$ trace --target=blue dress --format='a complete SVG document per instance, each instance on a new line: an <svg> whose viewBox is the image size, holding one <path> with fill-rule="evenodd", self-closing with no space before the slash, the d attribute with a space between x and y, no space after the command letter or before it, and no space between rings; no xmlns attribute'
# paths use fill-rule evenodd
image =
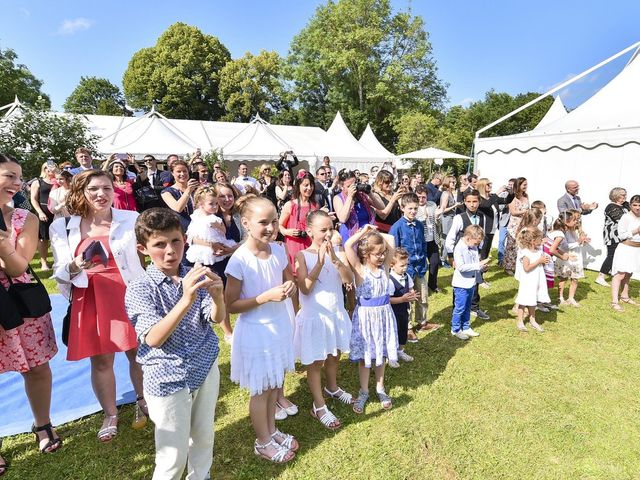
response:
<svg viewBox="0 0 640 480"><path fill-rule="evenodd" d="M397 361L398 339L396 319L390 303L389 297L394 291L393 285L383 268L374 273L368 267L364 267L364 278L362 284L357 287L356 292L358 304L354 312L350 345L350 361L364 361L366 367L370 368L373 360L376 366L383 365L385 357L392 361Z"/></svg>

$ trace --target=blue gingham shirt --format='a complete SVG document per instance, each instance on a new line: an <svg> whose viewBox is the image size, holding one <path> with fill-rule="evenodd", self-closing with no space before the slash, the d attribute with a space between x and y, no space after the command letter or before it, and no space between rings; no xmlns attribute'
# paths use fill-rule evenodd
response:
<svg viewBox="0 0 640 480"><path fill-rule="evenodd" d="M202 385L219 353L218 338L211 327L210 318L212 300L206 289L199 289L195 300L176 328L160 348L152 348L145 343L144 339L149 330L171 311L183 295L182 283L176 285L170 278L151 264L147 269L145 274L137 278L128 285L125 300L126 310L136 332L139 342L137 361L142 365L143 373L144 392L156 396L165 397L187 387L191 393ZM178 273L181 278L185 276L189 268L181 265Z"/></svg>

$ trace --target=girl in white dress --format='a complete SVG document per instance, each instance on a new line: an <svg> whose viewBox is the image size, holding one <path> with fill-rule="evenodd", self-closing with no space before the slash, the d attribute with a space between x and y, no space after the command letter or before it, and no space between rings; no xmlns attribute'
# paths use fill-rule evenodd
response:
<svg viewBox="0 0 640 480"><path fill-rule="evenodd" d="M612 308L618 311L624 310L617 302L621 301L627 304L638 306L638 303L629 296L629 282L633 273L640 274L640 195L634 195L630 200L630 211L623 215L618 224L618 236L621 242L616 249L614 256L612 267Z"/></svg>
<svg viewBox="0 0 640 480"><path fill-rule="evenodd" d="M382 407L386 410L392 408L392 401L385 391L384 382L385 358L391 363L397 362L398 343L397 324L390 302L390 296L395 290L388 276L389 264L393 257L394 241L392 236L378 233L373 225L367 224L347 240L345 247L347 258L355 274L357 306L354 312L350 345L350 360L359 363L359 374L360 392L353 406L354 412L360 414L364 412L364 408L369 396L369 380L372 363L375 368L376 390Z"/></svg>
<svg viewBox="0 0 640 480"><path fill-rule="evenodd" d="M194 196L194 204L198 206L191 216L191 221L186 233L187 237L187 241L190 246L186 253L186 257L189 262L210 266L224 259L224 256L219 256L214 254L214 245L220 244L226 247L232 247L236 245L236 241L226 239L226 230L221 218L216 215L218 204L216 191L214 187L206 186L198 189Z"/></svg>
<svg viewBox="0 0 640 480"><path fill-rule="evenodd" d="M307 216L306 230L313 243L310 247L297 253L295 258L298 282L300 306L296 319L296 327L294 339L294 349L296 356L303 365L307 365L307 379L313 398L311 415L322 423L326 428L334 430L340 427L341 423L325 404L321 383L321 372L324 365L326 381L325 393L330 397L350 405L353 401L352 395L346 392L337 385L337 369L341 352L348 352L351 332L351 321L344 307L342 284L349 284L354 280L342 248L332 246L331 239L334 231L332 218L323 209L310 212Z"/></svg>
<svg viewBox="0 0 640 480"><path fill-rule="evenodd" d="M294 458L299 445L293 436L280 432L275 426L275 417L278 388L283 386L285 372L294 370L294 363L291 296L295 293L296 288L287 255L283 246L271 241L273 235L279 228L277 213L272 203L264 197L249 197L238 204L242 224L248 234L245 242L234 252L225 271L227 279L225 302L230 313L238 313L232 344L231 359L231 380L250 391L251 396L249 408L252 425L257 437L254 444L254 454L277 463L285 463Z"/></svg>
<svg viewBox="0 0 640 480"><path fill-rule="evenodd" d="M551 261L551 257L542 251L543 235L538 228L525 228L519 232L517 237L518 251L516 265L516 277L519 282L519 287L516 302L518 306L518 315L517 326L518 330L526 332L528 328L524 325L525 309L527 310L530 325L539 332L545 331L535 320L535 313L537 304L550 302L547 287L544 266Z"/></svg>

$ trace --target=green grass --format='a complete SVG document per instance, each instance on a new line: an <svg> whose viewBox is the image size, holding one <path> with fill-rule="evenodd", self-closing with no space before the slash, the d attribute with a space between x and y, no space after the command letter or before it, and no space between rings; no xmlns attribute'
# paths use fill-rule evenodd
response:
<svg viewBox="0 0 640 480"><path fill-rule="evenodd" d="M446 293L431 297L430 315L445 326L406 348L416 360L396 370L387 369L386 384L395 402L392 411L384 412L376 401L368 403L364 416L355 415L347 406L329 404L345 425L337 433L330 432L308 416L311 398L301 370L287 377L286 393L301 408L300 414L278 423L281 429L296 435L302 446L297 458L287 466L275 466L255 457L252 452L253 433L248 418L248 395L229 382L229 347L222 345L220 360L222 380L216 420L216 447L211 478L232 479L274 478L291 479L357 478L388 479L631 479L640 476L640 453L637 390L640 379L640 308L627 306L623 315L609 309L609 290L594 284L592 271L580 282L577 296L584 308L537 315L547 332L518 333L508 312L516 290L516 282L493 267L487 276L493 288L482 291L482 306L490 312L492 320L472 323L481 336L466 343L450 337L448 325L451 309L450 270L441 270L441 283ZM61 452L46 456L37 453L32 435L19 435L5 439L2 454L12 463L6 479L49 478L100 479L104 478L149 479L153 468L153 434L150 424L142 431L131 430L132 406L121 409L119 436L109 445L100 445L95 437L102 418L96 414L58 427L66 442ZM355 393L357 389L357 370L344 358L340 367L340 384ZM632 284L632 296L638 299L638 282Z"/></svg>

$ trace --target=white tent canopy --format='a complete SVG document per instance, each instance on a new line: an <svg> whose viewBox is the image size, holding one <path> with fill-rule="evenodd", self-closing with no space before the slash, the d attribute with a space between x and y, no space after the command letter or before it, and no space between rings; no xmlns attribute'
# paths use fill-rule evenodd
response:
<svg viewBox="0 0 640 480"><path fill-rule="evenodd" d="M391 160L388 153L375 152L370 150L365 147L355 138L346 125L340 113L338 111L333 121L326 133L326 142L324 146L324 155L328 155L331 159L331 164L338 169L344 168L357 169L364 172L369 170L372 165L381 165L386 161Z"/></svg>
<svg viewBox="0 0 640 480"><path fill-rule="evenodd" d="M567 180L577 180L580 185L580 195L584 202L598 201L599 207L595 212L583 217L583 227L592 239L591 248L586 249L586 265L598 270L607 251L602 242L603 210L609 202L608 194L613 187L625 187L630 195L638 193L637 181L640 176L640 61L634 54L632 59L618 75L579 107L545 126L522 134L500 137L476 138L474 149L476 157L475 167L478 174L491 179L495 182L506 182L509 178L522 176L528 179L530 200L542 200L547 206L548 213L557 216L556 200L565 193L564 185Z"/></svg>
<svg viewBox="0 0 640 480"><path fill-rule="evenodd" d="M546 126L560 119L567 115L567 111L559 95L555 97L554 101L549 109L534 129L535 130L541 130Z"/></svg>
<svg viewBox="0 0 640 480"><path fill-rule="evenodd" d="M387 150L379 141L373 132L373 131L368 123L365 130L359 139L359 143L367 149L373 152L381 155L385 155L390 160L394 159L396 156Z"/></svg>

